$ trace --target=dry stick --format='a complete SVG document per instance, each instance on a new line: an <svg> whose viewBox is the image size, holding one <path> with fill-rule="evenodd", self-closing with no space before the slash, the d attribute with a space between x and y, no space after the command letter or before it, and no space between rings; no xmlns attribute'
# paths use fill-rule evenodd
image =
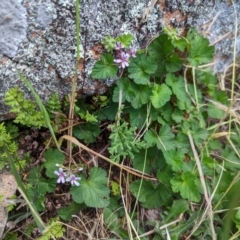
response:
<svg viewBox="0 0 240 240"><path fill-rule="evenodd" d="M70 103L69 114L69 118L68 123L70 127L69 127L68 131L68 135L72 136L73 131L73 127L74 110L76 93L77 85L77 81L78 75L77 71L80 57L80 15L80 5L79 0L75 0L75 9L76 13L75 16L76 32L76 36L77 58L75 66L75 71L74 76L72 80L72 92L69 98ZM71 164L72 156L72 142L68 142L67 145L67 153L68 151L70 162L69 160L69 165Z"/></svg>
<svg viewBox="0 0 240 240"><path fill-rule="evenodd" d="M88 237L89 237L90 232L89 234L88 230L86 226L79 216L75 215L72 215L73 219L74 217L77 218L80 223L82 223L82 225L85 229L87 233L84 232L80 230L79 229L67 224L63 222L60 222L67 227L79 232L80 233Z"/></svg>
<svg viewBox="0 0 240 240"><path fill-rule="evenodd" d="M130 236L130 239L133 239L132 233L132 229L137 237L138 237L137 231L136 230L132 222L131 218L130 218L127 210L127 206L125 205L127 205L124 199L124 197L121 185L122 183L122 177L123 175L121 173L122 169L121 167L120 176L120 180L119 178L120 184L120 189L122 201L125 213L128 229L128 232ZM139 238L138 238L139 240L141 239Z"/></svg>
<svg viewBox="0 0 240 240"><path fill-rule="evenodd" d="M204 99L210 102L217 107L217 108L222 110L227 113L231 116L235 118L239 121L240 121L240 114L239 114L235 111L233 110L231 105L228 107L227 107L219 102L212 100L208 98L206 98Z"/></svg>
<svg viewBox="0 0 240 240"><path fill-rule="evenodd" d="M75 144L80 148L82 148L90 153L99 157L104 160L105 160L113 165L114 165L136 176L145 178L146 179L154 181L158 181L158 179L157 179L139 171L126 166L121 165L123 164L119 164L115 162L114 162L110 159L94 151L87 147L83 144L79 142L76 138L66 135L64 135L60 137L59 141L59 145L61 146L63 139L70 141Z"/></svg>
<svg viewBox="0 0 240 240"><path fill-rule="evenodd" d="M232 33L233 32L227 32L227 33L223 35L218 38L212 43L211 42L210 46L216 45L215 44L222 40L226 37Z"/></svg>
<svg viewBox="0 0 240 240"><path fill-rule="evenodd" d="M210 199L208 194L206 185L203 172L202 171L201 163L196 150L195 147L190 131L188 131L188 136L190 143L194 156L196 163L200 178L201 184L203 188L205 199L207 203L207 205L206 209L209 209L210 227L212 234L212 239L215 240L216 240L216 235L215 230L213 224L213 212L211 203L211 199ZM197 230L196 228L192 231L191 235ZM207 211L204 212L207 213ZM204 218L204 216L201 217ZM190 235L188 238L189 239Z"/></svg>

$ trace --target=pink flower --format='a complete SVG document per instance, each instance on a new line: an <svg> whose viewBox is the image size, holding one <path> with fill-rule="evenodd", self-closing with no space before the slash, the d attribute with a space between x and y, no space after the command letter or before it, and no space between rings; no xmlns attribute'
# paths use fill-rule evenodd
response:
<svg viewBox="0 0 240 240"><path fill-rule="evenodd" d="M79 186L81 184L77 181L82 179L80 177L76 177L73 173L72 175L69 175L71 176L67 178L66 181L71 183L72 186L77 185L75 186Z"/></svg>
<svg viewBox="0 0 240 240"><path fill-rule="evenodd" d="M60 167L58 171L55 170L54 173L55 174L59 177L58 178L57 183L65 183L65 181L66 173L62 171L64 170L61 168Z"/></svg>
<svg viewBox="0 0 240 240"><path fill-rule="evenodd" d="M125 68L125 67L129 66L129 65L128 61L130 56L129 54L124 52L120 52L118 55L118 59L114 59L114 62L119 64L119 67Z"/></svg>
<svg viewBox="0 0 240 240"><path fill-rule="evenodd" d="M120 50L124 48L124 46L119 42L117 42L115 46L116 51L117 50Z"/></svg>
<svg viewBox="0 0 240 240"><path fill-rule="evenodd" d="M130 49L130 56L134 58L136 57L136 50L132 49Z"/></svg>

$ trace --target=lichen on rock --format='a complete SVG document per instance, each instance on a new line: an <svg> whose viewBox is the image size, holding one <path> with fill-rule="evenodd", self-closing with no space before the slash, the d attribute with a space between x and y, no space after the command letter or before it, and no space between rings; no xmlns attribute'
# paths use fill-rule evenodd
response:
<svg viewBox="0 0 240 240"><path fill-rule="evenodd" d="M36 1L24 0L2 0L0 4L1 10L9 7L9 18L6 11L0 14L1 19L0 30L1 35L6 32L14 32L16 37L9 39L8 35L0 40L0 117L9 111L3 103L4 94L9 88L17 86L24 91L27 97L32 97L18 76L18 71L22 72L32 83L35 90L45 102L53 92L57 92L61 98L71 91L71 82L75 72L76 60L76 38L75 15L75 0L41 0ZM218 37L218 30L222 34L233 29L234 23L234 16L232 7L228 8L221 4L222 0L208 1L175 0L171 1L163 0L158 1L152 0L114 0L108 1L80 0L80 38L81 60L78 71L78 90L81 95L100 93L104 92L117 79L110 79L100 82L90 78L91 69L96 61L93 55L92 49L100 44L105 37L109 35L115 37L129 32L135 37L131 47L138 49L146 46L149 40L161 32L167 21L177 27L185 26L196 26L200 32L205 20L209 22L221 10L221 15L218 22L214 23L212 33L215 37L207 36L211 42ZM226 38L215 47L220 51L230 53L233 40ZM8 29L10 19L13 27ZM238 11L240 3L236 3ZM240 40L236 39L239 47ZM227 5L227 0L223 1Z"/></svg>
<svg viewBox="0 0 240 240"><path fill-rule="evenodd" d="M49 97L51 93L56 92L62 97L70 92L71 88L71 79L75 72L76 54L75 9L75 0L49 0L35 1L23 0L21 7L27 14L27 32L19 44L17 52L13 55L8 55L4 52L2 57L0 57L0 85L4 86L0 90L0 116L8 111L3 103L4 93L11 87L18 86L24 91L28 98L31 96L19 78L17 71L22 72L32 83L35 89L44 101ZM82 89L82 94L91 94L105 91L107 86L113 83L113 79L102 82L100 89L97 81L90 78L91 69L96 61L93 57L91 50L95 44L99 44L108 35L115 37L125 33L132 33L135 38L134 47L138 48L146 42L146 39L160 32L161 28L161 14L157 9L157 5L149 12L147 20L141 24L141 15L149 4L148 0L133 1L123 0L104 1L80 0L81 56L84 62L84 69L78 72L78 89ZM8 0L2 2L6 4Z"/></svg>
<svg viewBox="0 0 240 240"><path fill-rule="evenodd" d="M25 38L26 38L28 24L27 23L27 14L26 10L21 4L21 0L3 0L1 1L0 2L0 37L1 35L0 42L0 57L1 59L3 55L5 55L11 58L14 57L18 49L18 47L21 41Z"/></svg>

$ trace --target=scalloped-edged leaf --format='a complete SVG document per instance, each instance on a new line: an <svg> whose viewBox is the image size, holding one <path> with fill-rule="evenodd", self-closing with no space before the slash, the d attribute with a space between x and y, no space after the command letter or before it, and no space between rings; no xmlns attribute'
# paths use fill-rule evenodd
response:
<svg viewBox="0 0 240 240"><path fill-rule="evenodd" d="M153 147L150 147L146 149L142 149L137 153L135 153L134 157L132 160L132 161L134 168L142 172L146 173L150 173L150 171L154 164L160 157L160 152L157 148Z"/></svg>
<svg viewBox="0 0 240 240"><path fill-rule="evenodd" d="M144 136L144 140L147 142L148 146L152 146L156 145L158 148L159 149L163 151L167 151L175 148L175 142L174 135L168 125L163 125L159 131L159 134L157 134L154 130L150 129Z"/></svg>
<svg viewBox="0 0 240 240"><path fill-rule="evenodd" d="M117 42L121 42L124 46L128 48L131 44L133 39L134 39L132 34L124 34L122 35L117 37L116 40Z"/></svg>
<svg viewBox="0 0 240 240"><path fill-rule="evenodd" d="M109 195L110 191L108 187L107 186L107 182L106 171L100 168L94 167L90 170L90 176L87 180L83 175L82 177L80 186L77 186L71 187L70 193L72 194L73 200L77 203L84 203L88 206L90 207L103 208L108 206L109 204Z"/></svg>
<svg viewBox="0 0 240 240"><path fill-rule="evenodd" d="M178 150L172 150L168 151L164 151L163 154L166 161L171 167L173 171L181 171L183 169L184 159L184 153L182 151Z"/></svg>
<svg viewBox="0 0 240 240"><path fill-rule="evenodd" d="M130 186L130 190L132 194L136 197L138 201L142 203L142 205L146 208L150 208L150 209L162 206L164 204L168 204L166 203L170 200L171 192L172 191L168 191L164 185L160 184L156 186L151 182L146 180L137 180L133 182L132 182Z"/></svg>
<svg viewBox="0 0 240 240"><path fill-rule="evenodd" d="M101 58L94 66L92 70L91 76L92 78L101 79L105 79L116 76L118 69L117 65L112 61L114 60L112 54L103 54L101 57Z"/></svg>
<svg viewBox="0 0 240 240"><path fill-rule="evenodd" d="M151 93L151 88L147 85L143 85L137 84L133 82L130 82L130 80L126 78L121 78L117 83L117 87L115 87L113 94L113 100L114 102L118 102L119 100L119 93L121 89L122 91L122 102L124 102L126 100L131 103L132 107L136 109L140 108L141 106L145 104L149 101L149 97Z"/></svg>
<svg viewBox="0 0 240 240"><path fill-rule="evenodd" d="M187 100L188 98L188 97L186 93L185 87L184 78L181 76L178 77L173 74L167 74L166 79L166 84L171 87L173 93L176 95L177 99L183 102Z"/></svg>
<svg viewBox="0 0 240 240"><path fill-rule="evenodd" d="M135 83L140 84L148 84L148 83L150 79L150 75L154 73L157 69L157 65L151 58L144 54L141 54L136 57L131 59L128 69L129 74L129 78L131 78L133 79Z"/></svg>
<svg viewBox="0 0 240 240"><path fill-rule="evenodd" d="M91 123L92 122L88 122L80 125L74 126L73 131L73 135L77 138L84 141L87 144L95 142L97 137L99 136L100 132L99 124Z"/></svg>
<svg viewBox="0 0 240 240"><path fill-rule="evenodd" d="M70 221L72 217L72 215L77 214L78 212L86 207L84 204L77 204L76 202L72 202L69 206L66 206L59 209L57 209L57 212L60 217L61 218L66 221Z"/></svg>
<svg viewBox="0 0 240 240"><path fill-rule="evenodd" d="M187 201L183 199L181 199L173 201L173 203L170 209L169 208L169 212L167 216L166 217L165 221L166 223L170 221L171 220L176 219L180 214L185 212L185 211L189 210L189 205L188 201Z"/></svg>
<svg viewBox="0 0 240 240"><path fill-rule="evenodd" d="M195 183L200 181L199 180L197 177L197 176L190 172L185 172L179 177L175 177L171 180L172 190L175 192L180 192L181 196L185 199L189 200L190 201L198 202L201 200L201 196L197 186L201 185Z"/></svg>
<svg viewBox="0 0 240 240"><path fill-rule="evenodd" d="M152 91L152 96L151 94L150 99L154 108L161 108L163 106L170 100L172 93L169 87L165 84L160 84L162 85L156 84L154 84Z"/></svg>
<svg viewBox="0 0 240 240"><path fill-rule="evenodd" d="M155 39L154 40L150 45L148 49L149 55L156 60L160 62L167 58L173 50L174 48L167 34L163 34L161 35Z"/></svg>
<svg viewBox="0 0 240 240"><path fill-rule="evenodd" d="M187 35L188 40L189 40L191 45L190 50L189 57L188 55L188 60L192 66L198 66L201 64L209 63L212 59L214 54L214 47L209 45L209 40L200 35L195 29L190 29Z"/></svg>
<svg viewBox="0 0 240 240"><path fill-rule="evenodd" d="M102 43L104 46L104 47L107 51L112 53L112 52L115 47L116 42L118 41L111 36L107 36L103 39Z"/></svg>
<svg viewBox="0 0 240 240"><path fill-rule="evenodd" d="M170 73L175 72L181 69L183 63L181 59L180 59L176 53L174 54L167 59L166 64L166 70Z"/></svg>
<svg viewBox="0 0 240 240"><path fill-rule="evenodd" d="M43 155L46 161L46 162L43 164L46 169L46 175L51 178L55 178L57 177L55 173L54 175L54 171L57 169L56 164L62 164L65 158L64 154L57 149L54 149L50 148Z"/></svg>

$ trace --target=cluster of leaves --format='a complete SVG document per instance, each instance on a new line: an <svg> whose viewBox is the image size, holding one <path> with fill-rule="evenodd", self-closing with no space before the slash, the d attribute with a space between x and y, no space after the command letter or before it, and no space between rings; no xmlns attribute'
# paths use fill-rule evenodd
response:
<svg viewBox="0 0 240 240"><path fill-rule="evenodd" d="M109 126L112 131L110 137L111 144L109 151L113 160L118 162L128 158L132 161L134 168L146 173L152 174L156 173L159 182L153 183L146 180L136 180L131 183L130 191L145 208L168 207L170 216L165 219L167 223L177 216L173 200L178 196L179 206L184 202L184 207L179 207L178 214L190 211L186 201L199 203L203 192L189 138L191 136L197 149L201 152L200 157L203 171L206 177L206 183L209 190L213 192L221 172L221 165L225 163L225 169L240 168L232 162L222 162L214 158L212 152L217 152L228 159L227 154L231 154L231 158L237 162L237 155L230 151L230 147L224 144L217 138L213 137L215 122L224 117L224 112L215 106L213 102L225 105L229 105L227 93L217 89L217 78L209 68L198 68L198 66L211 62L214 52L214 47L209 45L209 41L192 29L187 34L186 38L178 37L176 33L165 29L165 33L153 40L145 52L139 51L136 57L130 60L128 69L121 71L121 76L113 87L108 106L103 111L107 114L101 115L102 119L110 119L108 113L120 103L121 108L115 123ZM117 67L111 54L105 53L93 68L92 77L99 79L108 78L116 78ZM222 186L225 180L221 180L220 184L213 199L213 203L217 203L220 195L224 193L229 185ZM226 171L221 177L227 180L229 184L234 178L234 173ZM116 42L108 37L108 41L104 41L110 53ZM226 201L224 207L228 206L231 194L224 196ZM178 238L183 231L172 230L178 234L174 237ZM124 35L120 42L124 44ZM209 98L215 100L207 102ZM218 219L219 224L223 223ZM189 229L191 224L187 224Z"/></svg>
<svg viewBox="0 0 240 240"><path fill-rule="evenodd" d="M9 154L13 156L14 156L15 164L17 169L21 169L22 170L26 167L30 160L28 154L24 154L24 159L20 158L19 154L17 153L18 147L18 143L14 140L17 138L18 134L18 127L15 125L10 123L6 124L3 122L1 123L0 124L0 170L1 170L9 164L8 160L9 158Z"/></svg>
<svg viewBox="0 0 240 240"><path fill-rule="evenodd" d="M161 170L157 170L161 182L161 172L165 172L165 167L176 173L168 174L171 179L167 184L173 192L180 192L183 198L193 201L199 202L201 198L201 189L197 187L199 184L198 175L193 173L195 164L191 161L186 161L186 156L189 152L190 148L187 136L189 130L193 135L196 145L202 144L207 139L208 134L203 116L203 112L207 111L203 107L201 111L197 111L185 89L187 88L190 95L193 94L193 98L198 97L198 104L203 103L203 98L200 96L195 96L193 91L194 87L192 83L188 82L179 74L183 67L183 64L189 64L193 67L209 62L213 58L214 48L209 46L208 41L198 34L195 30L188 32L187 39L171 37L167 34L163 34L156 38L149 46L146 53L139 53L136 58L132 59L127 70L117 82L113 91L112 102L121 102L125 107L122 115L129 116L130 122L130 128L127 128L125 120L120 126L112 125L113 132L110 137L112 145L109 149L113 159L120 160L119 156L131 158L135 166L136 162L140 162L136 153L142 148L144 153L148 147L159 151L155 161L161 161ZM105 66L100 68L98 64L102 65L104 61L100 60L95 66L93 70L95 77L108 74L107 78L115 76L115 72L109 69L114 66L114 61L108 62ZM153 161L147 161L147 169L150 171ZM134 133L144 136L140 139L135 139ZM145 126L146 130L144 134L139 134L139 132ZM145 154L139 154L143 163ZM175 135L172 130L173 126L175 129ZM216 78L212 76L213 82ZM102 60L106 57L102 55Z"/></svg>
<svg viewBox="0 0 240 240"><path fill-rule="evenodd" d="M87 207L106 207L109 203L109 194L110 190L107 186L106 172L100 168L92 168L89 173L85 172L83 174L80 186L70 188L70 193L72 194L73 202L71 205L58 209L58 213L61 218L65 220L70 220L72 215L81 209ZM57 182L57 176L53 172L57 169L56 165L63 165L65 158L64 154L57 149L49 148L43 155L46 161L41 165L27 169L28 173L25 186L27 196L34 205L37 211L41 212L46 210L46 195L51 194L55 191ZM24 98L23 92L17 88L13 88L6 93L5 102L11 108L11 112L16 113L15 123L36 128L46 127L46 120L43 115L36 106L33 101ZM14 138L17 138L18 129L15 124L10 124L0 123L0 129L1 169L5 166L9 164L8 158L10 154L15 161L15 166L23 172L29 162L20 158L17 153L18 147L17 140L15 143ZM90 114L91 108L87 110L84 108L80 109L81 101L75 105L75 112L81 119L87 122L80 127L74 127L74 135L87 143L95 141L100 132L96 116ZM49 115L53 125L54 130L56 133L63 122L67 120L62 112L60 100L56 94L53 94L47 102L46 107L47 114ZM59 227L59 223L53 223L43 235L40 239L48 239L52 236L58 237L62 236L63 232ZM105 107L107 99L101 96L100 106ZM5 238L18 236L9 233ZM94 102L99 102L97 98ZM70 170L74 170L73 165ZM52 219L48 224L51 224Z"/></svg>
<svg viewBox="0 0 240 240"><path fill-rule="evenodd" d="M225 105L229 104L227 94L217 88L217 77L213 75L210 69L197 67L211 61L214 53L214 49L205 38L198 34L196 30L191 29L185 38L177 36L176 31L168 31L154 39L145 51L139 51L135 58L130 58L128 68L120 70L114 58L116 44L120 43L128 49L133 38L130 34L125 34L116 38L106 37L103 41L106 51L95 65L91 77L98 79L118 78L116 85L111 88L107 96L93 96L90 103L88 99L78 99L75 104L75 115L83 122L73 127L73 136L87 144L96 142L101 130L101 122L110 123L107 128L110 133L109 139L110 143L109 152L111 160L119 163L129 159L135 169L147 174L154 175L157 180L153 182L145 179L137 179L132 178L129 187L130 191L142 207L149 209L163 207L165 211L161 215L161 224L168 224L184 212L187 217L179 223L168 228L171 239L179 239L182 234L192 227L199 214L191 211L189 202L200 203L203 192L190 139L191 137L199 155L202 170L208 190L215 193L212 200L217 209L228 208L233 195L239 184L235 184L233 188L229 188L232 182L236 182L236 172L240 167L237 154L217 137L215 123L224 117L224 112L215 106L214 102ZM129 238L127 231L123 230L118 222L124 215L124 210L119 208L120 188L117 182L111 181L111 198L106 171L99 167L93 167L88 171L84 170L81 174L80 186L72 186L68 183L64 183L73 200L71 204L57 210L58 215L64 220L70 220L73 214L86 207L104 208L104 221L113 232L124 239ZM26 186L28 197L33 201L37 211L44 211L46 195L55 192L57 177L54 173L58 166L66 166L64 154L57 149L49 148L44 154L45 161L41 166L30 168ZM14 122L29 126L38 128L47 126L43 116L32 101L24 99L23 93L17 88L9 90L6 94L5 102L17 116ZM1 154L6 159L8 155L3 153L16 154L18 145L12 141L15 131L7 131L5 125L0 123L0 148L5 149ZM61 105L57 95L53 95L45 105L51 120L55 122L53 130L57 131L63 120L55 117L61 115ZM48 239L52 234L56 236L57 232L62 236L63 230L56 220L52 220L51 230L44 235L42 239ZM155 239L166 239L166 233L159 230L159 221L147 221L147 225L155 227L156 231ZM209 238L211 233L205 230L206 226L201 226L193 236L197 238ZM132 219L134 227L141 232L141 225L138 220ZM214 219L219 226L223 225L223 221L217 215ZM239 211L233 219L239 229ZM238 144L238 139L234 136L230 136L232 144ZM77 172L76 165L67 165L72 172ZM221 158L213 158L216 151ZM240 199L235 199L232 209L235 203ZM232 159L227 162L222 159Z"/></svg>
<svg viewBox="0 0 240 240"><path fill-rule="evenodd" d="M33 127L37 128L46 127L46 122L42 113L30 99L25 99L24 96L23 91L22 91L17 87L9 89L6 93L4 101L6 105L7 105L12 109L9 111L17 115L14 121L16 123L17 123L28 126L29 127ZM61 104L58 97L56 93L54 93L49 99L46 105L49 112L56 112L60 111L61 107Z"/></svg>
<svg viewBox="0 0 240 240"><path fill-rule="evenodd" d="M17 114L17 116L15 120L16 123L20 123L27 126L32 127L30 126L36 127L40 127L45 126L45 123L44 118L41 112L36 107L32 100L24 99L24 97L23 92L17 87L9 89L6 93L4 101L10 108L11 106L11 112Z"/></svg>

